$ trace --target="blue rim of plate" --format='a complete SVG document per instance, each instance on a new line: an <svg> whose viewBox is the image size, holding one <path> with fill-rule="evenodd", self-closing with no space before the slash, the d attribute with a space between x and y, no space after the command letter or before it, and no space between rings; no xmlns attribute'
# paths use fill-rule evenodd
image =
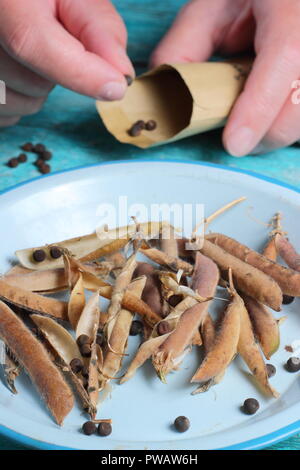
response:
<svg viewBox="0 0 300 470"><path fill-rule="evenodd" d="M96 164L84 165L64 170L57 171L49 174L33 178L29 180L19 183L4 190L0 191L0 196L10 192L18 188L43 179L55 177L57 175L90 168L102 166L107 166L117 164L130 164L147 162L156 163L168 163L189 164L225 170L231 172L246 174L260 180L266 181L291 190L300 193L300 189L294 186L271 177L267 176L248 170L229 167L225 165L189 160L181 160L172 159L164 160L148 158L143 159L121 160L115 160L111 162L101 162ZM218 450L249 450L260 449L269 445L273 445L290 437L300 431L300 419L293 423L272 432L259 437L226 447L215 449ZM74 448L59 446L36 440L12 430L0 424L0 434L14 441L36 449L45 450L77 450Z"/></svg>

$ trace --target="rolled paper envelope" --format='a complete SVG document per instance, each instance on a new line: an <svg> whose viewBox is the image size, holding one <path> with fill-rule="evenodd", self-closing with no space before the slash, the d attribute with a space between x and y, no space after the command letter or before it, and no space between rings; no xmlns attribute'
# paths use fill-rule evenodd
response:
<svg viewBox="0 0 300 470"><path fill-rule="evenodd" d="M246 59L233 62L214 62L162 65L138 77L128 89L124 98L120 101L108 102L97 102L97 109L107 129L120 142L133 144L141 148L146 148L174 141L209 130L222 127L225 123L235 101L241 92L253 61ZM154 120L157 124L155 129L150 131L145 129L141 130L137 136L131 136L128 131L139 120L147 121Z"/></svg>

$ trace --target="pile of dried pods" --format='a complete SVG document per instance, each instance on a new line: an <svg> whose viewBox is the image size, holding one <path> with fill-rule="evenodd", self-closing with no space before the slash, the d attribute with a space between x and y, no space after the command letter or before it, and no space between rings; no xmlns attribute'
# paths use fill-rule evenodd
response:
<svg viewBox="0 0 300 470"><path fill-rule="evenodd" d="M266 396L278 397L278 394L270 384L264 358L269 359L279 347L279 321L275 319L270 309L280 311L284 296L300 296L300 259L280 226L280 218L276 217L267 245L261 254L222 234L211 233L200 239L191 238L188 250L185 239L176 237L174 229L166 222L149 222L96 233L37 248L16 251L19 263L0 279L0 338L5 346L3 364L9 388L15 393L15 379L24 367L41 394L56 422L61 424L74 405L72 384L92 422L99 423L96 416L100 392L106 395L111 379L116 379L120 371L132 325L134 314L138 314L143 325L143 340L120 382L128 381L142 364L150 358L159 378L165 382L167 374L177 369L193 345L202 346L205 358L191 377L191 381L199 384L194 394L206 391L223 378L226 369L238 353L243 359ZM218 286L228 292L225 311L215 323L208 311ZM60 291L69 291L69 302L58 301L47 295ZM244 199L240 198L203 221L206 225L220 213ZM100 310L99 297L111 299L107 312ZM285 267L277 263L277 256L281 257L289 267ZM150 262L139 261L138 255L144 255ZM93 294L86 300L87 291Z"/></svg>

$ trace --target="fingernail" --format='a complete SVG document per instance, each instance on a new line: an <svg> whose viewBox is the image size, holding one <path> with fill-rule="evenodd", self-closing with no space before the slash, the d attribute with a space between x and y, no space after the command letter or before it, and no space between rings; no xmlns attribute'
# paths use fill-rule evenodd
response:
<svg viewBox="0 0 300 470"><path fill-rule="evenodd" d="M243 156L247 154L252 150L256 143L256 138L254 133L252 129L248 127L244 126L237 129L233 131L227 136L226 143L226 147L228 151L232 156L239 157Z"/></svg>
<svg viewBox="0 0 300 470"><path fill-rule="evenodd" d="M98 98L101 100L109 101L118 100L122 99L126 91L127 87L126 81L124 79L124 82L109 82L104 84L101 90Z"/></svg>

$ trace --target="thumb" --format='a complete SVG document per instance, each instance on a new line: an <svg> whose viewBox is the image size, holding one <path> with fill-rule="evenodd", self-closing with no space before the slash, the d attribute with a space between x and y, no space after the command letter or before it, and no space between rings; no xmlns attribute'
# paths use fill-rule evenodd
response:
<svg viewBox="0 0 300 470"><path fill-rule="evenodd" d="M0 42L4 49L18 61L32 70L50 81L71 89L79 93L91 96L97 99L116 100L122 98L127 88L126 81L122 72L98 55L85 49L84 45L67 31L55 17L53 12L45 6L44 2L33 0L27 0L26 4L21 0L17 0L11 3L4 0L7 7L3 8L0 26Z"/></svg>

